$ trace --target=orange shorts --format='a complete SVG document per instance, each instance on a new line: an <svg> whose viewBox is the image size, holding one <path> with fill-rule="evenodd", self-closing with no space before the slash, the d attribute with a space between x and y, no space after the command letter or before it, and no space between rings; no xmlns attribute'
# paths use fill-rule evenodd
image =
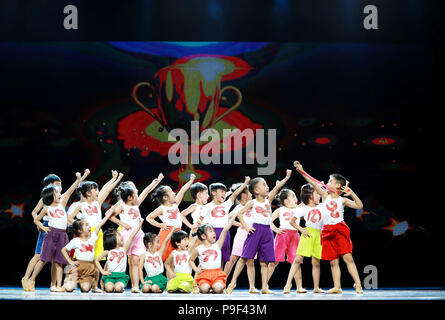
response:
<svg viewBox="0 0 445 320"><path fill-rule="evenodd" d="M161 229L158 235L159 239L159 245L162 246L164 240L168 235L173 227L171 226L164 230ZM170 240L169 240L166 247L164 252L162 256L162 261L166 262L164 261L167 259L171 252L175 250L175 249L172 245ZM175 231L178 231L182 229L176 228Z"/></svg>
<svg viewBox="0 0 445 320"><path fill-rule="evenodd" d="M224 286L225 287L226 286L226 282L227 274L220 268L217 269L206 269L196 276L196 283L200 286L205 283L209 284L211 286L217 282L221 282Z"/></svg>

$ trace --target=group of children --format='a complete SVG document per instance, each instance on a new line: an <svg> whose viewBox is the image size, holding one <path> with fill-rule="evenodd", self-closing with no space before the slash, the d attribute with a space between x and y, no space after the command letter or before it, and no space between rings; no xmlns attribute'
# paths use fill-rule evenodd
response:
<svg viewBox="0 0 445 320"><path fill-rule="evenodd" d="M101 188L94 182L85 180L89 173L87 168L83 175L76 173L76 181L62 195L62 181L54 174L45 177L40 201L32 213L39 234L35 252L21 281L25 291L34 291L36 277L48 261L52 263L50 291L55 292L71 292L79 286L82 292L123 292L130 280L132 293L160 293L165 290L170 293L233 293L238 277L246 264L249 283L249 293L273 294L267 285L278 263L288 261L291 266L283 293L290 293L294 278L298 294L307 292L302 285L301 265L304 257L312 257L314 293L324 293L319 287L320 271L320 260L330 260L334 287L325 293L341 293L339 257L343 258L353 279L356 292L363 293L361 283L352 255L352 245L348 228L343 219L344 207L362 208L362 202L349 187L345 177L333 173L326 185L314 179L306 173L298 161L293 165L309 183L302 186L300 194L301 204L293 191L284 187L293 172L288 169L285 177L270 191L266 181L259 177L235 184L228 190L223 183L213 183L209 187L199 182L194 183L195 177L192 173L188 182L176 193L167 185L159 185L163 178L161 173L140 194L133 181L120 182L124 175L112 170L112 178ZM143 221L139 207L149 194L160 205L145 217L147 222L160 229L158 234L142 231ZM104 201L113 190L118 200L103 215L101 208ZM194 202L181 212L178 207L189 188ZM259 260L261 273L261 292L255 288L255 259ZM81 199L71 205L66 213L65 208L70 197L76 189ZM101 231L102 226L109 220L118 227ZM238 227L232 246L229 229L233 226ZM280 206L272 212L271 202L276 198ZM226 280L233 268L233 277L226 288ZM190 229L189 234L182 229L183 223ZM279 218L279 229L273 222ZM306 227L299 226L302 218ZM192 224L186 217L191 214Z"/></svg>

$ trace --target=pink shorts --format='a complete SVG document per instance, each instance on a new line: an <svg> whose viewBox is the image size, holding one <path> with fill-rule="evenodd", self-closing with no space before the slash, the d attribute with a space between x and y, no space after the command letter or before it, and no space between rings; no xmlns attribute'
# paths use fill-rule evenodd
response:
<svg viewBox="0 0 445 320"><path fill-rule="evenodd" d="M275 255L275 262L285 262L285 255L287 255L286 261L292 264L295 259L300 237L298 230L285 230L283 234L276 234L274 243Z"/></svg>
<svg viewBox="0 0 445 320"><path fill-rule="evenodd" d="M237 256L241 256L243 249L244 243L248 235L248 233L244 228L238 227L236 234L234 238L231 255Z"/></svg>
<svg viewBox="0 0 445 320"><path fill-rule="evenodd" d="M139 230L133 240L127 252L128 256L132 255L139 256L143 254L146 250L143 240L144 236L143 230ZM124 243L129 239L133 229L122 229L120 232L123 238Z"/></svg>

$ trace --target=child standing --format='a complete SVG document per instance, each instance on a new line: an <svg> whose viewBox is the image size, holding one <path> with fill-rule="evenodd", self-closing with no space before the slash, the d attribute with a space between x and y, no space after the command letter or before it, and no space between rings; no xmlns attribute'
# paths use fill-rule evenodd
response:
<svg viewBox="0 0 445 320"><path fill-rule="evenodd" d="M325 292L319 288L320 272L320 262L322 250L321 241L321 230L323 223L321 214L322 206L319 202L320 196L316 191L311 184L306 184L301 187L301 191L300 195L303 205L297 207L295 213L290 222L291 225L295 225L300 218L304 218L306 226L305 228L310 236L303 235L300 240L297 250L296 255L291 267L286 284L283 291L284 294L289 294L292 286L292 279L295 277L297 288L297 293L304 293L307 291L302 288L302 278L300 265L303 263L303 257L312 257L312 273L314 285L313 293L323 293Z"/></svg>
<svg viewBox="0 0 445 320"><path fill-rule="evenodd" d="M187 183L183 185L177 195L173 191L169 186L161 186L156 189L152 196L160 206L149 214L146 219L153 226L160 228L159 236L160 242L164 242L164 240L171 230L176 231L181 229L182 225L182 218L178 206L181 202L186 191L189 189L195 178L195 174L191 174L190 179ZM162 261L165 261L169 255L174 249L169 241L165 250L162 256ZM162 222L161 224L155 220L158 216Z"/></svg>
<svg viewBox="0 0 445 320"><path fill-rule="evenodd" d="M248 233L243 249L241 259L237 262L232 279L227 289L227 293L231 294L236 285L236 281L244 266L248 260L253 260L257 254L260 261L261 270L262 288L261 292L264 294L273 294L274 292L270 291L268 287L268 262L275 262L274 242L273 233L270 227L271 217L272 213L269 199L273 199L277 193L284 185L291 176L291 170L287 170L285 178L276 184L270 193L266 181L262 178L258 177L250 181L249 186L249 190L255 199L247 203L245 207L238 212L237 216L242 225ZM254 220L252 227L247 226L243 218L244 213L250 209Z"/></svg>
<svg viewBox="0 0 445 320"><path fill-rule="evenodd" d="M98 238L98 234L105 223L116 208L112 207L106 213L105 217L97 224L93 233L91 233L92 229L87 220L76 220L72 225L74 234L78 236L72 239L61 251L68 264L77 269L77 279L72 279L75 281L69 281L65 282L64 287L67 292L72 292L76 288L78 283L79 283L82 292L89 292L91 288L93 293L98 293L103 292L97 288L98 280L99 275L94 264L94 248ZM76 259L74 262L69 256L68 252L75 249Z"/></svg>
<svg viewBox="0 0 445 320"><path fill-rule="evenodd" d="M139 231L143 223L143 219L139 217L139 224L137 228L134 228L130 236L124 244L122 235L115 229L109 229L104 232L104 250L100 255L95 258L95 264L97 268L103 276L104 288L107 293L123 293L130 277L126 274L127 258L127 252L134 238ZM99 262L105 257L107 257L107 266L105 271Z"/></svg>
<svg viewBox="0 0 445 320"><path fill-rule="evenodd" d="M148 232L144 236L144 244L146 248L146 252L140 256L139 272L141 281L141 288L143 293L147 293L151 292L156 293L162 293L166 287L168 280L163 274L164 270L164 265L161 258L174 231L171 227L170 232L164 240L161 247L159 248L160 239L156 234ZM146 272L146 278L143 277L143 268Z"/></svg>
<svg viewBox="0 0 445 320"><path fill-rule="evenodd" d="M52 291L57 292L64 292L62 285L63 270L61 266L67 263L61 252L62 248L68 243L68 236L66 232L67 224L67 216L65 208L69 198L76 188L89 174L89 170L87 168L83 175L76 173L76 180L66 192L62 196L59 188L51 184L42 189L42 201L45 206L33 222L41 229L46 232L39 261L36 265L28 282L29 291L34 291L35 280L45 264L50 261L55 265L56 283L56 288ZM43 226L41 222L44 216L48 216L48 227Z"/></svg>
<svg viewBox="0 0 445 320"><path fill-rule="evenodd" d="M237 216L232 216L222 231L218 240L215 231L212 226L208 224L198 227L197 232L193 236L197 235L202 244L197 247L192 251L189 263L193 270L197 273L196 280L201 293L209 293L211 289L215 293L223 293L225 287L227 275L221 268L222 261L221 263L222 254L221 250L227 234L234 221ZM197 257L199 258L200 265L198 268L194 262Z"/></svg>
<svg viewBox="0 0 445 320"><path fill-rule="evenodd" d="M298 246L300 239L299 231L303 234L308 235L307 231L299 226L299 219L292 224L290 222L296 211L298 200L294 192L289 189L283 189L277 194L278 201L281 206L273 212L271 222L271 229L276 232L276 235L274 243L275 257L276 261L269 263L268 276L269 281L276 267L279 263L285 261L285 254L287 257L286 261L291 265L295 259ZM280 228L276 228L273 222L277 218L279 218ZM304 293L306 292L300 285L298 293Z"/></svg>
<svg viewBox="0 0 445 320"><path fill-rule="evenodd" d="M341 256L346 264L349 272L354 281L354 286L358 294L363 293L358 272L352 256L352 242L350 238L350 231L343 218L344 210L344 205L354 209L362 209L363 205L361 201L358 197L348 186L346 179L341 174L331 174L327 186L327 191L321 188L303 169L302 165L298 161L294 161L294 166L315 189L321 196L323 200L322 213L323 226L321 233L322 259L330 261L334 287L325 293L330 294L337 294L342 293L341 286L341 276L339 264L339 257ZM345 196L351 196L353 201L339 195L343 192Z"/></svg>
<svg viewBox="0 0 445 320"><path fill-rule="evenodd" d="M201 213L200 223L202 224L204 218L208 218L208 223L213 227L216 234L217 241L223 229L227 224L230 218L230 214L229 211L235 202L237 197L247 185L250 181L250 177L245 177L245 180L242 186L230 195L228 200L226 200L226 193L227 189L225 185L221 183L214 183L209 186L212 201L204 206L204 208ZM230 244L231 241L230 236L230 232L226 236L222 249L222 260L225 264L224 271L226 275L230 265L226 263L230 260L230 255L231 251ZM239 223L234 223L238 226L239 226Z"/></svg>
<svg viewBox="0 0 445 320"><path fill-rule="evenodd" d="M115 213L109 220L117 224L122 228L120 232L125 243L129 239L134 229L139 227L139 219L141 216L139 207L151 191L159 184L163 177L162 172L139 195L135 185L130 181L121 183L115 192L119 199L122 200L121 204L115 209ZM133 240L127 252L129 259L129 270L132 286L131 293L140 293L139 288L139 256L145 252L145 248L143 240L144 235L141 229L139 230ZM118 220L115 215L120 215Z"/></svg>
<svg viewBox="0 0 445 320"><path fill-rule="evenodd" d="M194 280L192 273L192 269L189 262L192 251L197 238L195 236L190 242L189 237L185 231L180 230L173 233L171 240L172 245L175 249L169 256L165 262L165 266L169 273L175 276L171 279L170 279L167 285L167 291L170 293L180 292L181 293L189 293L193 290Z"/></svg>
<svg viewBox="0 0 445 320"><path fill-rule="evenodd" d="M187 208L181 212L182 220L184 224L190 228L190 234L194 233L199 224L204 224L208 223L208 219L200 220L201 213L207 203L209 197L208 193L208 189L206 185L202 183L198 182L191 185L190 190L190 194L195 202ZM192 224L190 224L186 217L190 214L191 212L192 218Z"/></svg>

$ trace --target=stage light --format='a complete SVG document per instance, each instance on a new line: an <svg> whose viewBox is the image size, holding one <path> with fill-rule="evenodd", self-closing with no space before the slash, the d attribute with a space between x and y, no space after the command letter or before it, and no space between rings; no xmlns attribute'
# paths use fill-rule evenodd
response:
<svg viewBox="0 0 445 320"><path fill-rule="evenodd" d="M12 214L11 215L10 217L11 219L19 217L19 218L23 218L24 208L24 203L22 203L18 205L11 203L9 208L3 211L3 212Z"/></svg>

